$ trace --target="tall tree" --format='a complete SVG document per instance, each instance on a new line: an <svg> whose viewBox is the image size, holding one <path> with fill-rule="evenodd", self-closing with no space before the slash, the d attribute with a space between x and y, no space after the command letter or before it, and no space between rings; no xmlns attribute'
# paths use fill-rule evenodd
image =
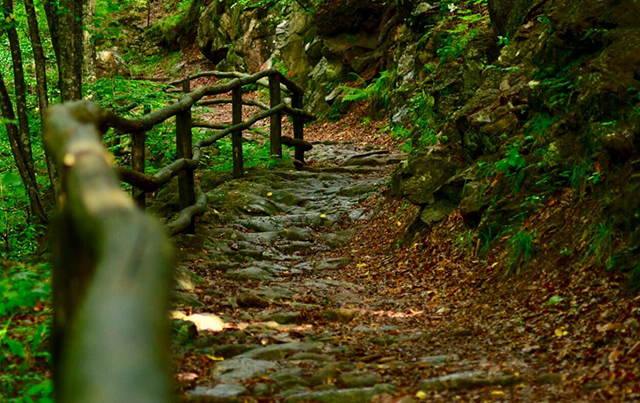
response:
<svg viewBox="0 0 640 403"><path fill-rule="evenodd" d="M36 12L33 0L24 0L24 4L29 28L29 34L34 56L36 79L37 84L36 89L40 117L42 122L44 121L45 112L48 105L48 89L46 73L46 59L42 44L37 18ZM55 191L57 180L57 175L54 162L51 157L49 152L45 148L45 153L49 177Z"/></svg>
<svg viewBox="0 0 640 403"><path fill-rule="evenodd" d="M56 65L60 67L61 61L60 57L59 24L59 20L58 7L57 0L41 0L44 7L46 17L51 39L52 45L56 59ZM61 87L60 83L62 82L62 74L58 68L58 83L59 87Z"/></svg>
<svg viewBox="0 0 640 403"><path fill-rule="evenodd" d="M83 13L83 45L84 49L83 72L83 79L87 82L91 82L95 80L96 76L95 66L96 64L96 52L95 43L93 39L93 33L95 29L94 19L96 10L96 0L84 0Z"/></svg>
<svg viewBox="0 0 640 403"><path fill-rule="evenodd" d="M59 10L51 18L55 20L53 25L57 27L57 32L51 34L56 36L59 44L59 61L58 65L61 79L60 84L61 97L63 101L78 100L82 98L82 88L83 32L82 28L83 14L83 0L60 0L58 6Z"/></svg>
<svg viewBox="0 0 640 403"><path fill-rule="evenodd" d="M14 77L14 81L16 105L18 120L20 130L19 134L26 165L30 172L34 173L33 156L31 144L29 123L27 111L26 90L22 57L19 40L16 28L15 16L13 6L13 0L3 0L3 15L5 22L4 29L8 36L10 47Z"/></svg>
<svg viewBox="0 0 640 403"><path fill-rule="evenodd" d="M30 171L26 162L22 144L18 128L15 123L15 115L13 109L12 103L3 78L0 72L0 110L5 121L5 125L9 140L11 150L13 155L20 175L25 187L32 211L41 223L46 222L46 217L40 196L34 173Z"/></svg>

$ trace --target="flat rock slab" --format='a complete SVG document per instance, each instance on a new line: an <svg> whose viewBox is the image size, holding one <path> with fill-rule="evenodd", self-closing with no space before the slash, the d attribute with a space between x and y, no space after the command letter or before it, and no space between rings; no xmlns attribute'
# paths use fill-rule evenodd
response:
<svg viewBox="0 0 640 403"><path fill-rule="evenodd" d="M458 390L492 386L507 386L512 385L520 381L520 377L500 372L468 371L422 380L420 383L420 390L426 391L449 390Z"/></svg>
<svg viewBox="0 0 640 403"><path fill-rule="evenodd" d="M277 344L255 349L248 351L237 357L238 358L248 358L258 360L265 360L270 361L283 360L296 353L303 352L318 352L323 344L320 343L291 342L293 343Z"/></svg>
<svg viewBox="0 0 640 403"><path fill-rule="evenodd" d="M342 257L340 258L333 258L324 260L317 263L314 269L320 271L327 270L337 270L345 267L351 263L351 259L347 257Z"/></svg>
<svg viewBox="0 0 640 403"><path fill-rule="evenodd" d="M358 316L358 312L354 310L346 309L330 309L323 312L322 311L322 315L326 320L331 322L348 323L350 322Z"/></svg>
<svg viewBox="0 0 640 403"><path fill-rule="evenodd" d="M242 269L233 270L226 273L227 276L234 280L239 281L257 281L272 280L273 278L270 273L263 269L256 267L250 267Z"/></svg>
<svg viewBox="0 0 640 403"><path fill-rule="evenodd" d="M292 311L290 312L280 312L264 314L257 317L257 319L264 322L268 322L272 321L282 325L289 324L297 324L302 322L302 316L300 312L296 311Z"/></svg>
<svg viewBox="0 0 640 403"><path fill-rule="evenodd" d="M359 388L336 390L332 390L313 392L303 393L290 396L286 399L286 403L308 402L335 403L369 403L374 396L383 394L384 393L393 393L395 388L390 385L381 384L373 387L365 388Z"/></svg>
<svg viewBox="0 0 640 403"><path fill-rule="evenodd" d="M226 360L218 363L213 367L212 374L215 380L221 382L232 382L246 380L263 373L268 370L277 368L277 364L271 361L259 360L248 357L244 357L241 355L229 360Z"/></svg>
<svg viewBox="0 0 640 403"><path fill-rule="evenodd" d="M457 361L459 361L459 356L455 354L450 355L442 355L424 356L419 359L419 363L424 364L439 365Z"/></svg>
<svg viewBox="0 0 640 403"><path fill-rule="evenodd" d="M380 377L378 374L367 372L347 372L340 375L337 380L337 384L342 387L349 388L355 388L372 387L380 382Z"/></svg>
<svg viewBox="0 0 640 403"><path fill-rule="evenodd" d="M246 388L239 384L219 384L212 388L210 387L197 386L194 390L187 392L191 396L205 396L219 398L227 398L239 396L247 392Z"/></svg>

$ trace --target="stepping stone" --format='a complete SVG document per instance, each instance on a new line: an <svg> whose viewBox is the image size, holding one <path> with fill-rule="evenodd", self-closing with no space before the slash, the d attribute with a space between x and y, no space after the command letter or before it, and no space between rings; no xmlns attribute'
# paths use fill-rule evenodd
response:
<svg viewBox="0 0 640 403"><path fill-rule="evenodd" d="M233 270L226 273L226 276L234 280L239 281L257 281L272 280L273 278L270 273L265 270L255 267L250 267L242 269Z"/></svg>
<svg viewBox="0 0 640 403"><path fill-rule="evenodd" d="M491 386L507 386L512 385L520 381L520 377L500 372L470 371L455 373L433 378L422 380L420 383L420 390L427 391L450 390L457 390Z"/></svg>
<svg viewBox="0 0 640 403"><path fill-rule="evenodd" d="M350 322L358 316L358 312L354 310L346 309L330 309L323 312L322 311L322 315L327 321L334 322L344 323L345 324Z"/></svg>
<svg viewBox="0 0 640 403"><path fill-rule="evenodd" d="M318 261L314 269L318 271L329 270L337 270L345 267L351 263L351 258L347 257L341 257L339 258L335 258L327 259L319 262Z"/></svg>
<svg viewBox="0 0 640 403"><path fill-rule="evenodd" d="M286 400L287 403L305 402L310 401L324 403L369 403L373 397L385 393L393 393L395 389L392 385L382 384L367 388L360 388L322 391L303 393L290 396Z"/></svg>
<svg viewBox="0 0 640 403"><path fill-rule="evenodd" d="M185 266L178 266L175 271L174 275L175 283L174 288L179 291L191 291L195 290L196 286L201 284L205 281L201 277L194 273L189 267Z"/></svg>
<svg viewBox="0 0 640 403"><path fill-rule="evenodd" d="M271 304L266 300L257 295L250 293L242 293L237 298L237 302L238 306L245 308L253 308L251 307L266 308Z"/></svg>
<svg viewBox="0 0 640 403"><path fill-rule="evenodd" d="M321 343L291 342L293 343L277 344L251 350L237 357L238 358L249 358L259 360L275 361L279 360L283 360L296 353L303 352L319 352L322 345Z"/></svg>
<svg viewBox="0 0 640 403"><path fill-rule="evenodd" d="M214 365L212 372L214 380L221 382L239 381L246 380L263 373L269 370L277 368L278 365L272 361L258 360L251 358L238 356L229 360L222 361Z"/></svg>
<svg viewBox="0 0 640 403"><path fill-rule="evenodd" d="M337 384L342 387L349 388L355 388L370 387L376 385L380 380L380 375L368 372L348 372L340 375L337 380Z"/></svg>
<svg viewBox="0 0 640 403"><path fill-rule="evenodd" d="M287 324L298 324L302 322L302 317L300 311L294 311L290 312L285 312L269 313L261 315L256 318L261 321L270 321L275 322L282 325Z"/></svg>
<svg viewBox="0 0 640 403"><path fill-rule="evenodd" d="M313 248L314 244L310 242L294 241L289 244L280 246L279 249L284 252L288 254L293 254L299 252L305 252L310 250Z"/></svg>
<svg viewBox="0 0 640 403"><path fill-rule="evenodd" d="M212 388L208 387L198 386L193 390L188 392L188 395L196 397L205 396L219 398L229 398L239 396L247 392L246 388L239 384L229 383L231 384L219 384Z"/></svg>
<svg viewBox="0 0 640 403"><path fill-rule="evenodd" d="M450 355L441 355L427 356L421 357L418 361L419 363L426 364L437 365L444 364L457 361L459 360L459 356L455 354Z"/></svg>
<svg viewBox="0 0 640 403"><path fill-rule="evenodd" d="M284 238L293 241L313 241L313 231L307 228L303 228L294 226L283 229L279 234Z"/></svg>

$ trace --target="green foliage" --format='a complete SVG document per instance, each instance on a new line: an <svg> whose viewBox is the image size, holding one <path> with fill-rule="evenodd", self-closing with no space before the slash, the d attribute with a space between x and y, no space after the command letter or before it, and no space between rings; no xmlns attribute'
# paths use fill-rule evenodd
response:
<svg viewBox="0 0 640 403"><path fill-rule="evenodd" d="M51 381L33 372L35 368L50 364L51 357L49 352L50 326L51 311L46 306L51 295L50 282L50 267L46 264L30 267L16 265L3 268L0 274L0 346L5 352L0 358L0 367L2 371L0 378L0 400L14 402L53 402ZM40 307L34 311L35 306Z"/></svg>
<svg viewBox="0 0 640 403"><path fill-rule="evenodd" d="M509 273L519 274L523 270L525 270L528 266L535 254L532 234L521 231L517 231L509 240Z"/></svg>
<svg viewBox="0 0 640 403"><path fill-rule="evenodd" d="M534 117L525 124L523 132L527 134L533 136L538 144L549 138L550 134L550 130L554 123L554 119L551 115L543 113L537 113Z"/></svg>
<svg viewBox="0 0 640 403"><path fill-rule="evenodd" d="M126 117L139 117L143 115L145 106L153 111L164 107L175 101L175 97L165 93L166 86L161 84L151 82L130 80L119 78L112 79L101 79L87 86L87 96L104 107L111 109L119 115ZM148 173L154 173L168 162L173 160L177 152L175 142L175 127L173 119L156 126L147 133L147 145L149 157L147 163ZM107 133L105 140L112 152L117 155L126 155L130 142L129 136L123 137L117 134Z"/></svg>
<svg viewBox="0 0 640 403"><path fill-rule="evenodd" d="M443 8L450 13L445 20L445 24L454 25L454 28L445 31L445 35L440 46L436 52L440 59L441 63L447 60L454 60L463 56L468 44L476 37L479 32L478 28L483 24L488 22L489 17L486 11L487 4L487 0L477 0L473 1L451 1L442 3Z"/></svg>
<svg viewBox="0 0 640 403"><path fill-rule="evenodd" d="M266 168L272 168L282 163L289 163L291 158L289 153L286 148L283 148L283 156L282 160L272 157L270 153L270 144L267 142L261 144L257 142L244 142L243 147L244 167L249 168L258 166ZM223 172L233 170L232 147L231 138L227 137L216 143L220 153L212 161L213 165L207 168L216 172Z"/></svg>
<svg viewBox="0 0 640 403"><path fill-rule="evenodd" d="M514 182L514 193L517 193L520 189L525 178L525 173L526 159L520 154L518 143L514 143L509 148L504 159L498 161L495 165L495 170Z"/></svg>
<svg viewBox="0 0 640 403"><path fill-rule="evenodd" d="M600 265L610 269L613 267L612 253L613 251L613 225L608 223L599 223L593 225L590 229L588 248L586 254L586 258L592 258Z"/></svg>
<svg viewBox="0 0 640 403"><path fill-rule="evenodd" d="M358 77L364 88L356 88L345 86L338 87L346 92L344 99L346 101L366 101L370 102L371 113L374 118L385 114L388 108L396 75L396 71L382 71L379 77L375 78L370 84L365 85L364 80Z"/></svg>

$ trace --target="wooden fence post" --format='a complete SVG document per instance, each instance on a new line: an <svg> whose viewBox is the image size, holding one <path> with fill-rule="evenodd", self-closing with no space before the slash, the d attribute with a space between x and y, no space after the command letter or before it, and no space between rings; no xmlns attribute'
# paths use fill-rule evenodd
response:
<svg viewBox="0 0 640 403"><path fill-rule="evenodd" d="M179 158L192 159L192 123L191 108L176 115L177 156ZM196 203L194 184L194 171L188 169L180 172L178 177L179 185L179 196L181 209L184 209ZM190 82L188 78L183 81L183 91L186 95L190 90ZM188 233L195 233L195 227L193 221L190 226L185 232Z"/></svg>
<svg viewBox="0 0 640 403"><path fill-rule="evenodd" d="M146 132L137 132L131 134L132 138L132 169L143 174L145 171L145 161L146 157L145 152ZM144 190L137 188L133 188L132 195L138 206L144 209L146 206L146 194ZM151 110L149 105L145 105L144 110L144 115L150 114Z"/></svg>
<svg viewBox="0 0 640 403"><path fill-rule="evenodd" d="M304 140L304 136L303 132L304 128L304 122L302 117L298 116L293 116L293 125L294 137L295 139ZM303 94L295 91L292 95L292 107L298 109L303 109ZM304 148L299 145L295 145L295 159L304 164Z"/></svg>
<svg viewBox="0 0 640 403"><path fill-rule="evenodd" d="M270 152L271 156L277 156L277 158L282 158L282 147L281 136L282 130L281 126L282 116L282 112L274 113L270 118ZM281 95L281 87L280 89L281 82L279 74L271 74L269 78L270 106L272 108L276 107L282 102Z"/></svg>
<svg viewBox="0 0 640 403"><path fill-rule="evenodd" d="M237 130L232 133L233 161L233 177L237 179L242 178L244 169L243 165L242 134L242 130ZM232 125L236 125L242 123L242 90L241 86L238 86L232 90L233 97Z"/></svg>

